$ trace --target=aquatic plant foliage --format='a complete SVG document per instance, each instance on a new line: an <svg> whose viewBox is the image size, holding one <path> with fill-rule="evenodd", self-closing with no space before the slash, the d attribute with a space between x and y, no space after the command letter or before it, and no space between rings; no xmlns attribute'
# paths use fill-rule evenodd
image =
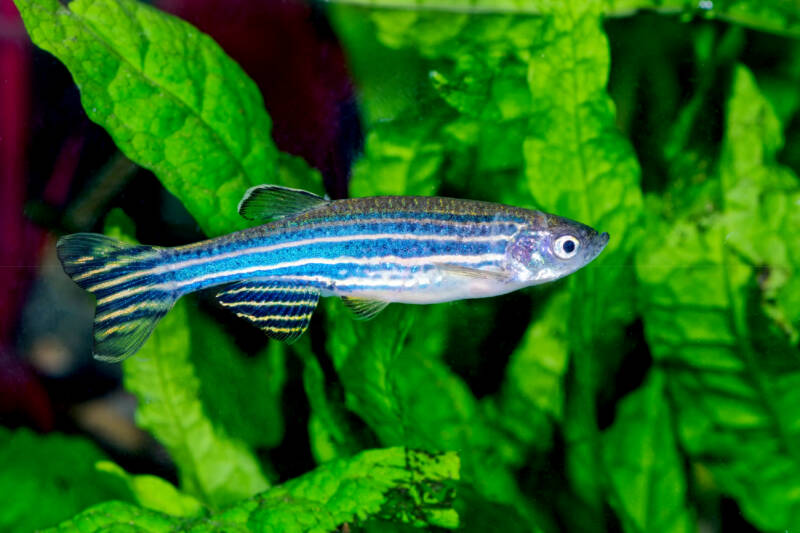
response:
<svg viewBox="0 0 800 533"><path fill-rule="evenodd" d="M800 193L796 87L800 81L797 11L781 1L649 2L401 2L373 0L368 9L337 1L328 5L334 31L345 46L360 92L366 134L364 154L353 168L352 196L435 194L500 202L562 214L613 234L607 249L595 262L561 283L503 298L428 306L391 306L369 322L355 322L342 301L324 298L307 334L289 348L273 343L251 358L190 299L170 312L137 357L124 362L126 384L140 399L138 421L163 443L178 467L178 487L129 475L104 462L100 474L123 485L37 518L35 499L19 499L0 516L27 516L23 526L97 530L119 523L147 530L204 530L221 523L242 531L394 530L435 525L475 531L695 531L699 522L731 521L764 530L798 529L800 324ZM35 42L63 60L78 81L89 116L103 124L130 158L153 170L211 237L245 227L234 213L243 190L266 181L322 194L321 179L300 160L275 153L255 87L213 43L188 26L132 0L60 3L53 0L16 0ZM309 474L281 484L269 450L284 439L283 420L303 410L281 398L287 356L299 358L308 409ZM19 486L59 470L42 462L43 472L8 471ZM144 490L163 491L165 506L147 499ZM217 64L218 79L193 67ZM155 131L142 136L139 113ZM185 123L198 141L180 134Z"/></svg>

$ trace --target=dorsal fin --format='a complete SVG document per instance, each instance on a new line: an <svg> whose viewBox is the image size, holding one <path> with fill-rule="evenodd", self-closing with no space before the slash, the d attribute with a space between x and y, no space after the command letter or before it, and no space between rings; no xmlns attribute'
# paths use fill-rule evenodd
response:
<svg viewBox="0 0 800 533"><path fill-rule="evenodd" d="M250 220L257 220L272 219L297 214L322 206L329 202L325 198L304 190L272 185L258 185L247 190L239 204L238 211L241 216Z"/></svg>

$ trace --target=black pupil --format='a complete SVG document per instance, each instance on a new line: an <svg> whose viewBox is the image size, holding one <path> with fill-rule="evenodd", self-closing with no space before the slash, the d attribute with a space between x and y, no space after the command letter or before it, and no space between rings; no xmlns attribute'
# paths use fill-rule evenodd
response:
<svg viewBox="0 0 800 533"><path fill-rule="evenodd" d="M572 240L566 240L563 244L563 249L567 254L572 253L575 249L575 242Z"/></svg>

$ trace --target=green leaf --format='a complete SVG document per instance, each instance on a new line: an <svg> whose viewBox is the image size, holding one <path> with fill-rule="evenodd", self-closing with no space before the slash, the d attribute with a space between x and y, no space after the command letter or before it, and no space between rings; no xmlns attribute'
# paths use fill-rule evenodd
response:
<svg viewBox="0 0 800 533"><path fill-rule="evenodd" d="M714 1L707 4L697 3L689 3L682 0L606 0L605 12L610 15L622 15L634 13L638 10L649 9L660 11L665 14L682 13L689 15L693 14L706 18L715 18L749 27L757 30L792 36L800 36L800 20L798 16L796 3L779 0L734 0Z"/></svg>
<svg viewBox="0 0 800 533"><path fill-rule="evenodd" d="M204 509L201 503L191 496L182 493L164 479L150 475L130 475L119 466L109 461L101 461L96 464L96 468L100 471L108 473L124 481L140 505L146 509L162 512L176 517L192 517L203 513Z"/></svg>
<svg viewBox="0 0 800 533"><path fill-rule="evenodd" d="M165 533L175 531L180 523L177 518L152 510L144 509L129 503L117 501L109 501L95 506L62 523L57 526L44 531L51 532L65 532L98 533L106 531L121 531L133 533ZM185 527L178 530L186 530Z"/></svg>
<svg viewBox="0 0 800 533"><path fill-rule="evenodd" d="M484 417L477 401L464 382L439 360L448 339L444 323L452 304L425 307L392 305L370 322L355 322L341 303L335 302L325 309L330 326L327 347L344 387L346 406L365 421L384 445L401 445L438 452L458 450L462 462L464 482L472 486L485 500L506 506L514 506L525 521L517 525L521 528L535 528L537 523L535 512L520 492L500 444L504 441Z"/></svg>
<svg viewBox="0 0 800 533"><path fill-rule="evenodd" d="M274 181L276 150L270 136L271 123L257 87L214 41L186 23L133 0L76 0L64 5L55 0L18 0L16 4L34 43L50 52L64 62L81 90L82 103L89 117L107 130L117 145L130 159L154 172L169 191L179 198L208 235L216 235L245 227L235 208L248 186Z"/></svg>
<svg viewBox="0 0 800 533"><path fill-rule="evenodd" d="M411 48L429 61L431 86L456 115L433 139L446 135L439 175L443 174L448 185L473 195L517 205L536 207L585 222L612 234L612 242L597 263L570 280L570 299L563 306L561 320L570 333L567 346L555 349L561 353L558 372L564 372L569 352L577 357L573 382L578 393L571 396L566 436L570 449L568 463L578 489L599 514L602 501L601 461L593 395L614 360L597 357L600 353L616 353L624 325L635 317L632 271L626 267L635 239L633 228L642 208L638 165L628 142L617 132L612 102L605 91L609 68L608 45L601 28L602 3L594 2L575 8L548 2L549 17L491 16L417 11L372 11L378 39L389 48ZM402 422L406 407L397 398L401 387L390 377L394 358L406 349L391 347L406 341L394 337L375 340L369 335L379 336L376 330L363 336L359 351L377 353L377 370L359 367L361 375L378 376L366 384L351 384L342 376L353 407L384 440L404 426L423 428L430 422ZM488 415L520 441L506 448L495 440L489 454L514 463L521 461L529 444L547 446L549 422L540 410L526 420L526 400L512 394L484 403ZM484 494L497 493L514 502L515 483L504 484L502 474L492 476L503 489L478 489ZM364 175L376 182L385 173L379 161ZM472 481L471 454L464 453L465 478ZM476 447L486 435L476 430L471 439ZM475 467L489 463L481 448ZM412 136L405 134L396 145L407 147ZM388 432L378 420L393 419ZM430 424L437 428L448 427L440 420ZM436 406L426 416L435 420ZM422 379L418 385L423 391L428 383ZM360 355L349 355L351 361L359 360Z"/></svg>
<svg viewBox="0 0 800 533"><path fill-rule="evenodd" d="M90 509L59 526L56 531L73 531L77 529L85 533L104 531L116 526L126 527L125 531L171 531L176 529L194 531L324 532L336 530L344 524L361 523L373 517L421 527L437 527L454 528L458 526L458 516L451 507L453 496L452 482L458 479L459 462L456 453L432 454L399 448L366 451L354 457L331 462L305 475L209 516L187 521L119 502L108 502Z"/></svg>
<svg viewBox="0 0 800 533"><path fill-rule="evenodd" d="M279 444L283 437L284 427L281 400L286 377L286 347L283 343L272 342L263 350L253 357L246 357L230 337L213 319L191 307L188 316L191 339L191 361L200 384L199 396L205 412L215 426L222 428L229 437L241 440L250 448L270 448Z"/></svg>
<svg viewBox="0 0 800 533"><path fill-rule="evenodd" d="M633 228L642 207L638 165L629 143L617 132L613 104L605 89L609 68L608 42L601 26L601 3L595 1L554 7L555 13L542 30L542 45L529 53L527 82L531 92L533 111L523 149L530 192L537 207L586 223L611 235L610 242L599 258L580 272L570 277L571 306L567 320L570 327L570 352L573 358L564 432L567 449L567 469L574 490L599 518L604 491L596 416L595 393L614 367L614 359L600 355L617 353L624 325L633 319L634 297L632 270L625 267L636 239ZM584 512L574 516L589 516Z"/></svg>
<svg viewBox="0 0 800 533"><path fill-rule="evenodd" d="M519 459L515 462L522 466L531 448L538 450L547 450L552 444L553 424L562 420L565 399L564 380L569 359L569 332L565 316L569 313L570 297L568 292L560 291L551 297L531 322L520 343L511 355L500 392L488 405L493 419L519 443Z"/></svg>
<svg viewBox="0 0 800 533"><path fill-rule="evenodd" d="M335 459L352 455L363 447L357 441L356 430L352 428L341 398L341 390L334 384L326 384L326 377L318 360L311 348L311 343L307 336L292 345L292 350L303 362L303 383L311 411L308 427L311 451L318 463L324 463Z"/></svg>
<svg viewBox="0 0 800 533"><path fill-rule="evenodd" d="M283 152L278 152L278 173L274 183L293 188L300 189L312 192L321 196L325 195L321 173L316 169L309 166L302 158ZM264 176L264 181L268 178Z"/></svg>
<svg viewBox="0 0 800 533"><path fill-rule="evenodd" d="M215 426L209 418L201 401L200 384L191 355L197 347L192 338L193 315L188 300L182 298L161 321L151 337L136 356L123 361L125 387L137 396L139 404L136 415L137 424L149 431L167 448L178 469L182 490L213 506L220 506L254 494L267 488L268 484L256 459L242 440L230 438L221 426Z"/></svg>
<svg viewBox="0 0 800 533"><path fill-rule="evenodd" d="M675 406L680 440L690 455L707 468L722 491L736 498L744 515L758 527L767 530L795 529L800 523L800 438L797 411L800 351L788 342L795 330L776 320L781 294L793 287L789 281L799 269L796 207L800 201L797 179L774 161L775 153L782 143L779 124L769 104L760 93L751 74L743 67L735 68L719 172L713 180L676 191L677 205L665 211L679 217L675 220L653 219L635 266L641 282L646 335L655 359L665 367L670 398Z"/></svg>
<svg viewBox="0 0 800 533"><path fill-rule="evenodd" d="M416 120L404 122L397 120L377 125L366 135L364 155L354 166L350 188L351 194L356 197L382 195L435 195L441 181L439 173L444 157L440 131L443 121L432 118L420 121Z"/></svg>
<svg viewBox="0 0 800 533"><path fill-rule="evenodd" d="M613 104L605 89L608 76L609 56L607 39L602 30L598 2L588 2L582 10L568 8L556 15L545 30L543 47L531 54L528 63L528 82L532 97L533 113L524 149L528 182L535 204L544 209L585 223L610 234L610 242L598 260L583 271L586 275L570 278L576 281L573 291L581 295L576 300L582 320L577 336L582 342L581 348L587 348L598 330L614 322L631 318L632 294L629 270L619 266L632 247L631 227L638 217L641 206L638 165L629 143L616 131ZM602 320L593 310L604 309Z"/></svg>
<svg viewBox="0 0 800 533"><path fill-rule="evenodd" d="M647 532L651 531L682 532L698 531L692 515L687 508L687 484L682 462L677 450L671 413L664 391L664 375L657 369L648 378L644 385L622 400L618 407L614 424L603 434L603 456L613 492L612 500L626 532Z"/></svg>
<svg viewBox="0 0 800 533"><path fill-rule="evenodd" d="M792 1L776 0L728 0L709 2L708 4L688 2L684 0L605 0L601 4L604 15L612 17L630 16L640 10L654 10L667 15L678 13L688 16L694 15L705 18L716 18L750 27L754 29L791 36L800 36L800 18L797 14L797 7ZM423 34L445 35L456 34L460 28L440 28L415 25L418 11L454 14L463 16L467 13L484 15L500 13L510 13L532 15L548 15L561 8L566 2L511 0L329 0L334 4L370 7L377 10L400 11L398 16L386 16L386 26L396 33L412 33L411 29ZM395 28L391 27L390 20L395 20ZM421 40L431 41L430 37L425 36ZM441 41L437 40L433 44L440 45Z"/></svg>
<svg viewBox="0 0 800 533"><path fill-rule="evenodd" d="M224 333L185 298L180 300L159 323L152 335L137 354L123 362L124 386L140 400L136 415L137 424L149 431L166 447L177 467L182 490L206 504L217 507L254 494L270 486L247 444L275 445L282 434L282 421L278 404L280 391L284 380L281 349L250 364L236 360L242 356ZM122 228L133 230L127 218L119 209L110 212L105 233L130 242L131 238ZM249 404L252 396L251 390L235 388L229 380L231 375L238 375L237 387L257 387L267 393L263 412ZM263 424L260 435L247 425L255 421ZM208 408L223 421L215 423L208 413ZM272 377L261 373L272 370L278 374ZM250 414L250 421L239 418Z"/></svg>
<svg viewBox="0 0 800 533"><path fill-rule="evenodd" d="M399 118L411 118L424 119L435 104L431 101L433 96L429 86L427 69L422 58L415 51L391 49L381 44L368 16L367 18L362 10L331 3L328 15L347 57L349 66L359 92L359 108L365 131L369 132L378 125ZM392 64L392 68L385 67Z"/></svg>
<svg viewBox="0 0 800 533"><path fill-rule="evenodd" d="M110 499L132 500L131 494L124 484L95 470L94 463L105 458L97 447L83 438L54 434L40 436L26 429L13 431L0 427L0 493L4 495L3 504L0 508L0 529L9 532L27 532L58 523L96 503Z"/></svg>
<svg viewBox="0 0 800 533"><path fill-rule="evenodd" d="M343 523L375 516L421 527L434 526L453 528L458 526L458 516L450 507L454 493L450 482L459 478L459 459L455 453L433 454L401 448L365 451L355 457L331 462L310 473L271 490L261 500L259 508L250 519L255 525L270 525L276 531L285 531L279 524L289 527L296 522L309 521L314 525L307 530L330 531Z"/></svg>

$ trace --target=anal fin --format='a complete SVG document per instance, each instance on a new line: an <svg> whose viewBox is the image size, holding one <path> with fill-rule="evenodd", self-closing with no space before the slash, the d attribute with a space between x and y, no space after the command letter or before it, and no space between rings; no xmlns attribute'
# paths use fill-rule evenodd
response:
<svg viewBox="0 0 800 533"><path fill-rule="evenodd" d="M272 338L291 343L298 339L306 330L319 299L319 291L300 284L278 280L248 280L227 285L216 296L221 305L231 310L238 316L251 322Z"/></svg>
<svg viewBox="0 0 800 533"><path fill-rule="evenodd" d="M385 301L373 300L349 297L342 297L342 299L345 304L353 313L358 320L369 320L373 318L385 308L390 303Z"/></svg>

